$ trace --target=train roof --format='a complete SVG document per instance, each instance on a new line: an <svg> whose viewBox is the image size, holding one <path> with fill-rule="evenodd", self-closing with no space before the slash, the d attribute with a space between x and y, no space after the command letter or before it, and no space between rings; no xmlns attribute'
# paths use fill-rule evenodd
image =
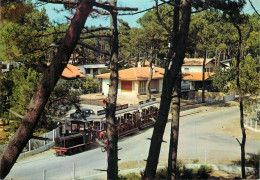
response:
<svg viewBox="0 0 260 180"><path fill-rule="evenodd" d="M88 121L92 121L89 119L83 120L83 118L81 119L75 119L68 117L63 117L53 116L52 119L56 120L58 122L66 122L77 121L86 122L86 120Z"/></svg>
<svg viewBox="0 0 260 180"><path fill-rule="evenodd" d="M117 115L128 113L135 112L133 111L138 111L140 109L149 107L159 103L161 102L157 100L150 100L146 102L141 103L143 104L133 105L124 109L118 110L114 113ZM106 114L105 113L100 115L94 115L86 118L89 120L98 121L99 121L103 119L105 119ZM103 112L105 112L104 109Z"/></svg>

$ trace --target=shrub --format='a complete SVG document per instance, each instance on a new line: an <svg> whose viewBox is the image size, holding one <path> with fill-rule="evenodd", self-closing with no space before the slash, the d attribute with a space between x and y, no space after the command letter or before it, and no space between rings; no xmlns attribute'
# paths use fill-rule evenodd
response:
<svg viewBox="0 0 260 180"><path fill-rule="evenodd" d="M139 174L135 173L131 172L133 173L129 173L125 175L120 175L119 178L121 180L140 180L141 178L141 176Z"/></svg>
<svg viewBox="0 0 260 180"><path fill-rule="evenodd" d="M203 165L197 170L196 177L199 179L205 179L209 178L210 174L212 171L213 170L212 167L206 166L207 165Z"/></svg>

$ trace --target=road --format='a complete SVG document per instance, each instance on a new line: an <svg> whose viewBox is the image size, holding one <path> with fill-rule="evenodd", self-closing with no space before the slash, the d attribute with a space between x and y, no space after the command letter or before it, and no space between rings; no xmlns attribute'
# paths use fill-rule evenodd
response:
<svg viewBox="0 0 260 180"><path fill-rule="evenodd" d="M240 158L240 148L235 138L229 135L221 133L221 128L225 127L230 120L239 117L239 111L238 107L231 107L211 112L199 113L199 108L192 110L181 112L180 125L179 147L178 152L178 158L183 160L185 162L204 162L206 155L207 163L216 163L220 164L229 162ZM75 162L75 171L76 177L81 177L99 173L101 172L94 169L106 169L106 153L102 153L100 148L91 148L84 152L70 156L62 157L55 157L53 153L42 156L33 157L29 159L16 163L6 179L43 179L43 170L46 170L45 179L73 179L73 162ZM153 128L149 128L132 135L119 140L119 148L123 148L119 152L119 157L122 161L119 161L119 167L137 167L137 161L138 159L144 164L143 160L147 158L150 142L150 141L146 139L151 137ZM246 145L246 152L258 152L260 149L260 142L253 140L247 140ZM160 155L160 166L167 162L169 143L163 143ZM170 123L167 123L164 138L165 141L169 142L170 127ZM193 113L189 115L185 115L185 114Z"/></svg>

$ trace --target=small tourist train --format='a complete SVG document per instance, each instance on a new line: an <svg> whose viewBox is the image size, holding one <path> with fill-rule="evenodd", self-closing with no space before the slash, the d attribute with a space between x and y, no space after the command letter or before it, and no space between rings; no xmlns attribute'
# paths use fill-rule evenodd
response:
<svg viewBox="0 0 260 180"><path fill-rule="evenodd" d="M97 111L97 115L90 116L83 119L83 118L77 120L69 118L62 119L60 118L54 118L59 121L63 123L59 125L60 129L60 136L55 139L55 143L53 148L56 152L56 155L62 155L71 154L77 151L82 151L86 147L96 141L98 141L102 146L101 150L105 152L106 148L105 146L107 137L106 126L107 128L106 119L106 109ZM118 138L123 137L134 133L140 130L150 126L154 125L158 115L160 102L155 99L149 99L151 100L142 101L137 105L128 106L128 104L121 105L116 107L115 115L117 119L117 126Z"/></svg>

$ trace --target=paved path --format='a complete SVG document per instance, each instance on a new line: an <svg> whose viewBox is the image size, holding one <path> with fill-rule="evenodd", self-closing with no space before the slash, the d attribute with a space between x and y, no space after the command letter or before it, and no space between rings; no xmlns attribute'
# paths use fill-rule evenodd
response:
<svg viewBox="0 0 260 180"><path fill-rule="evenodd" d="M239 118L239 111L238 107L231 107L213 112L203 113L199 113L199 108L192 110L181 112L181 118L180 133L178 157L183 160L192 159L199 159L200 162L204 162L205 158L205 150L207 151L207 163L220 163L223 161L239 159L240 155L240 149L237 142L234 137L227 135L218 133L219 130L224 127L229 120L235 118ZM52 154L42 156L33 157L27 160L16 163L7 178L18 179L43 179L43 169L46 169L46 179L71 179L73 176L73 161L76 165L76 177L81 177L99 173L101 172L94 170L96 169L106 169L106 153L101 152L100 148L93 148L81 153L64 157L56 157ZM119 166L123 167L124 165L136 163L136 166L130 168L136 168L138 159L142 160L147 158L150 142L150 141L146 139L151 137L153 128L150 128L130 136L119 140L119 148L124 148L119 151L119 158L122 159ZM246 144L246 152L257 152L260 148L260 142L258 141L248 140ZM168 150L168 143L163 143L160 156L160 166L167 162ZM170 123L167 123L164 139L169 143Z"/></svg>

